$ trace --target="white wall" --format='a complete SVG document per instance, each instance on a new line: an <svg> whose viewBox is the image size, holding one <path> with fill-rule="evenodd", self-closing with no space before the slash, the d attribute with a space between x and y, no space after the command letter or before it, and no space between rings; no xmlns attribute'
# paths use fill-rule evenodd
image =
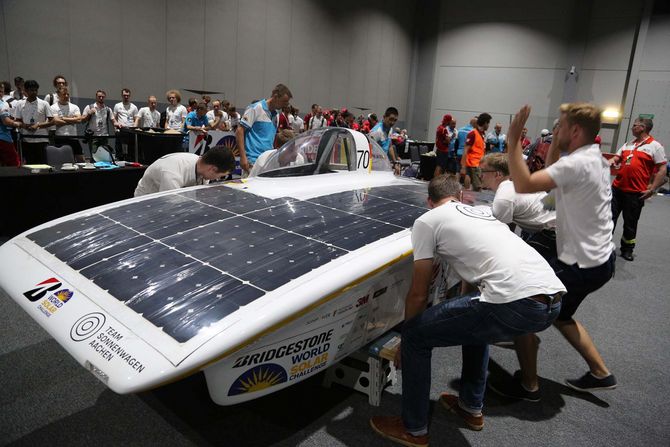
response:
<svg viewBox="0 0 670 447"><path fill-rule="evenodd" d="M42 95L50 91L53 74L62 73L70 80L74 97L93 98L96 88L106 89L110 102L120 98L120 88L129 87L138 103L153 93L163 102L164 92L171 88L181 89L183 99L192 96L185 88L225 92L219 95L242 107L254 99L267 97L276 83L286 83L294 94L294 102L305 114L313 101L328 107L367 107L379 113L390 105L397 106L404 121L407 109L414 9L412 2L371 0L362 5L352 0L339 1L334 5L316 0L85 0L0 0L0 18L5 26L0 31L0 77L11 80L17 75L38 80Z"/></svg>
<svg viewBox="0 0 670 447"><path fill-rule="evenodd" d="M512 115L524 103L531 104L532 112L528 125L530 136L537 135L542 128L548 127L557 115L558 106L565 101L589 101L604 106L621 106L622 98L637 24L641 17L642 1L606 0L583 1L575 0L558 3L547 0L522 0L513 2L483 1L475 3L442 2L434 75L434 83L429 124L426 133L429 139L445 113L452 113L462 126L472 115L487 111L506 128ZM610 141L613 131L605 129L603 135L605 142ZM574 76L569 74L572 65L577 69Z"/></svg>

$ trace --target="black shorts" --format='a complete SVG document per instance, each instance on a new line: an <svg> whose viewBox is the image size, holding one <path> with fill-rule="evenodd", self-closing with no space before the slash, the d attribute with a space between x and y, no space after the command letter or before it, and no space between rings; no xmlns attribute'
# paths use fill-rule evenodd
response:
<svg viewBox="0 0 670 447"><path fill-rule="evenodd" d="M556 258L549 260L549 263L558 277L567 289L567 293L562 298L562 303L560 312L557 320L562 321L567 321L571 320L577 309L586 296L600 288L612 278L615 272L615 264L616 256L614 251L608 260L601 265L591 268L580 268L576 265L567 265Z"/></svg>

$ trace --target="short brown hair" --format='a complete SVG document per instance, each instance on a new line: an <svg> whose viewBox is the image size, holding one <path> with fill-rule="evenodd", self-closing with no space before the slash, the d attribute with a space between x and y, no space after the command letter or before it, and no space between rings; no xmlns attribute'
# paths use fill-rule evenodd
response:
<svg viewBox="0 0 670 447"><path fill-rule="evenodd" d="M166 98L167 100L171 96L175 96L177 100L178 103L181 102L181 96L179 91L177 90L168 90L166 93Z"/></svg>
<svg viewBox="0 0 670 447"><path fill-rule="evenodd" d="M272 91L272 96L281 97L288 94L289 98L293 97L292 93L286 85L280 83L276 85Z"/></svg>
<svg viewBox="0 0 670 447"><path fill-rule="evenodd" d="M450 197L458 197L458 194L462 191L462 187L459 181L452 176L443 174L433 178L428 185L428 193L429 197L434 204L445 198Z"/></svg>
<svg viewBox="0 0 670 447"><path fill-rule="evenodd" d="M509 176L508 158L506 153L489 153L482 159L482 163L484 163L489 167L494 170L501 173L505 176Z"/></svg>
<svg viewBox="0 0 670 447"><path fill-rule="evenodd" d="M648 118L645 118L637 117L634 122L638 122L644 126L645 128L645 132L648 133L653 129L653 120Z"/></svg>
<svg viewBox="0 0 670 447"><path fill-rule="evenodd" d="M601 124L601 117L602 109L590 103L565 103L560 106L560 112L565 115L568 124L580 126L586 132L586 136L591 140L593 140L600 130Z"/></svg>

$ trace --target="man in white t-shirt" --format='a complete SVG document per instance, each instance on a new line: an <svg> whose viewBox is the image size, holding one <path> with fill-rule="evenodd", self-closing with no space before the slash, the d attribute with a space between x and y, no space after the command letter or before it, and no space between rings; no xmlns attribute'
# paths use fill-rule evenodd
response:
<svg viewBox="0 0 670 447"><path fill-rule="evenodd" d="M549 261L567 289L559 316L554 325L586 361L589 371L580 378L566 380L567 385L579 391L614 389L617 383L604 362L586 328L572 317L587 295L603 286L613 277L616 259L612 237L613 223L611 209L612 195L608 162L602 156L599 146L593 142L600 129L600 109L588 103L570 103L561 105L559 122L546 157L546 168L531 173L523 159L520 140L523 128L530 113L530 106L524 106L515 116L508 132L509 150L509 166L516 193L530 193L551 190L550 194L555 194L557 246L558 257ZM537 357L537 341L531 335L515 340L521 369L521 380L505 381L490 380L490 388L508 397L539 401L539 388L536 369ZM568 155L560 156L562 151Z"/></svg>
<svg viewBox="0 0 670 447"><path fill-rule="evenodd" d="M188 113L187 108L180 104L181 98L180 92L176 90L169 90L166 94L166 99L168 100L169 104L166 109L165 129L170 129L182 132L183 127Z"/></svg>
<svg viewBox="0 0 670 447"><path fill-rule="evenodd" d="M134 136L130 131L135 125L135 119L138 113L138 109L134 103L130 103L131 91L125 87L122 91L122 101L115 105L113 110L119 132L117 133L116 144L117 154L124 153L124 159L128 159L127 154L134 152L135 140Z"/></svg>
<svg viewBox="0 0 670 447"><path fill-rule="evenodd" d="M61 86L58 90L56 103L51 106L51 108L56 126L55 137L55 142L57 146L68 145L72 147L76 160L80 162L84 161L82 146L77 138L77 124L82 122L82 117L78 106L70 102L69 86Z"/></svg>
<svg viewBox="0 0 670 447"><path fill-rule="evenodd" d="M323 112L321 107L317 105L315 112L310 118L307 127L309 130L316 129L323 127L327 127L327 119L323 116Z"/></svg>
<svg viewBox="0 0 670 447"><path fill-rule="evenodd" d="M148 128L158 128L160 124L160 112L156 109L157 103L157 98L153 95L148 97L148 106L140 108L136 117L135 118L135 127Z"/></svg>
<svg viewBox="0 0 670 447"><path fill-rule="evenodd" d="M135 118L138 112L138 108L134 104L130 102L131 91L125 87L122 91L122 101L116 104L113 109L114 115L118 128L126 128L133 127L135 122Z"/></svg>
<svg viewBox="0 0 670 447"><path fill-rule="evenodd" d="M24 84L26 96L25 100L17 101L12 111L16 121L20 123L21 134L22 138L21 141L23 156L27 164L37 164L46 163L46 156L45 149L48 143L48 133L47 128L52 126L53 114L47 102L37 97L39 86L36 80L26 80Z"/></svg>
<svg viewBox="0 0 670 447"><path fill-rule="evenodd" d="M556 257L556 236L555 232L556 220L556 214L554 210L547 209L542 201L547 195L545 191L529 194L519 194L515 192L513 183L509 175L508 158L507 153L489 153L482 159L480 166L482 185L486 188L495 192L492 208L493 215L500 221L509 225L514 224L522 228L521 237L547 260Z"/></svg>
<svg viewBox="0 0 670 447"><path fill-rule="evenodd" d="M292 108L292 112L291 116L293 117L293 121L289 120L293 129L295 134L297 134L303 131L304 127L304 123L303 119L299 116L300 111L296 108Z"/></svg>
<svg viewBox="0 0 670 447"><path fill-rule="evenodd" d="M103 90L96 90L96 102L85 107L82 113L83 122L86 123L86 131L91 132L96 138L89 142L89 149L92 154L99 147L107 144L107 136L115 136L115 128L119 127L111 108L105 105L106 92Z"/></svg>
<svg viewBox="0 0 670 447"><path fill-rule="evenodd" d="M170 153L157 160L148 167L139 182L134 193L134 197L180 188L205 184L212 180L218 180L228 175L235 167L235 159L231 150L226 147L218 146L211 149L201 156L191 153Z"/></svg>
<svg viewBox="0 0 670 447"><path fill-rule="evenodd" d="M462 345L463 361L460 396L445 393L439 398L442 404L461 417L469 428L480 431L483 427L482 411L488 364L489 344L524 334L541 331L549 327L559 313L561 294L566 290L547 262L534 250L509 230L507 226L494 218L488 208L471 207L460 202L462 192L460 183L450 176L439 176L431 180L428 189L428 204L431 209L416 220L412 230L412 241L414 261L412 281L405 303L405 322L402 329L401 357L396 356L396 364L402 367L402 417L373 417L370 422L374 430L386 437L406 445L419 446L428 445L428 424L430 388L431 354L434 347ZM462 296L444 301L427 308L435 257L448 264L463 279Z"/></svg>
<svg viewBox="0 0 670 447"><path fill-rule="evenodd" d="M224 130L228 130L228 122L229 118L227 113L222 109L221 100L213 100L212 103L212 109L207 112L206 116L210 126L213 129Z"/></svg>

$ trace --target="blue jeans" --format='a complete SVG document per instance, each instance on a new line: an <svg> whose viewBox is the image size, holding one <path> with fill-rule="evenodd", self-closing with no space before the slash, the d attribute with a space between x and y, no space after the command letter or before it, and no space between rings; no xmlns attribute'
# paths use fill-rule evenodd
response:
<svg viewBox="0 0 670 447"><path fill-rule="evenodd" d="M560 312L560 302L549 305L527 298L504 304L495 304L480 302L477 293L448 300L429 308L404 324L402 332L402 418L406 429L412 433L421 433L427 430L428 422L432 348L462 345L462 363L460 401L463 406L473 412L482 411L485 390L490 343L507 340L520 335L542 331L551 325Z"/></svg>

